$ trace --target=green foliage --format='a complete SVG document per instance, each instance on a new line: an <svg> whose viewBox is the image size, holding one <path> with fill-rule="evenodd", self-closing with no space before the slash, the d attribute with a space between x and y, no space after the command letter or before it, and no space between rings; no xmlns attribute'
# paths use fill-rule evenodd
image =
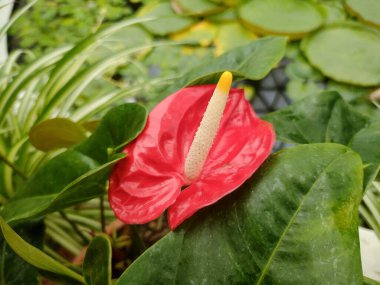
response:
<svg viewBox="0 0 380 285"><path fill-rule="evenodd" d="M120 20L131 14L131 9L125 6L124 1L120 0L112 0L108 1L100 0L91 1L87 0L40 0L23 16L22 21L19 21L12 25L10 32L17 40L21 48L32 48L37 55L43 54L46 50L50 50L64 45L77 43L85 37L96 31L101 24L105 22Z"/></svg>
<svg viewBox="0 0 380 285"><path fill-rule="evenodd" d="M359 156L346 147L335 144L310 144L287 149L274 154L249 181L236 192L192 217L189 222L165 237L148 250L123 273L116 285L135 284L262 284L302 284L306 281L311 284L362 284L362 278L358 234L358 219L356 214L362 193L362 163Z"/></svg>
<svg viewBox="0 0 380 285"><path fill-rule="evenodd" d="M83 274L87 285L111 285L111 257L112 251L110 242L108 237L104 235L100 235L92 239L92 240L87 250L83 265Z"/></svg>

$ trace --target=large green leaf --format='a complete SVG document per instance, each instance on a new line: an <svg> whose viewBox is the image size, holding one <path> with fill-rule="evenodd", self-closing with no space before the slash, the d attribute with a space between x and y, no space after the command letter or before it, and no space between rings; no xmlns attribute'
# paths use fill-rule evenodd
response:
<svg viewBox="0 0 380 285"><path fill-rule="evenodd" d="M362 194L363 167L360 157L348 148L338 144L303 145L281 151L271 156L255 175L238 190L216 204L201 211L177 230L169 234L149 249L125 271L116 284L120 285L133 284L315 284L362 284L362 278L358 232L358 207Z"/></svg>
<svg viewBox="0 0 380 285"><path fill-rule="evenodd" d="M376 176L379 170L380 164L380 154L376 146L376 141L380 140L378 126L373 126L367 127L370 123L370 118L358 112L348 105L337 92L331 91L329 92L323 92L317 95L312 95L299 101L288 107L272 113L265 115L264 119L270 122L274 125L278 140L293 143L302 144L306 144L322 142L333 142L348 145L362 156L363 162L367 164L365 170L364 184L365 189Z"/></svg>
<svg viewBox="0 0 380 285"><path fill-rule="evenodd" d="M180 78L164 92L167 95L179 89L189 85L193 85L205 83L216 82L216 78L220 76L221 73L227 70L231 71L235 76L242 77L254 80L259 80L263 78L275 67L285 54L286 42L288 41L283 37L265 37L246 45L232 50L215 59L211 59L195 67Z"/></svg>
<svg viewBox="0 0 380 285"><path fill-rule="evenodd" d="M172 0L174 7L178 7L178 9L182 13L188 15L195 15L204 16L215 13L219 12L224 9L223 5L217 4L215 4L207 0L194 0L190 1L186 0Z"/></svg>
<svg viewBox="0 0 380 285"><path fill-rule="evenodd" d="M111 285L111 257L112 251L110 242L108 237L104 235L105 236L98 236L93 239L92 240L87 250L83 265L83 274L87 285Z"/></svg>
<svg viewBox="0 0 380 285"><path fill-rule="evenodd" d="M67 276L77 281L84 283L83 277L78 274L70 269L59 263L55 260L37 248L28 243L24 240L0 217L0 224L1 230L5 239L10 247L22 258L27 262L40 269Z"/></svg>
<svg viewBox="0 0 380 285"><path fill-rule="evenodd" d="M380 84L380 55L378 51L380 50L380 33L363 25L350 23L339 24L331 25L312 34L303 40L301 47L311 64L320 70L326 76L338 81L346 83L364 86L375 86Z"/></svg>
<svg viewBox="0 0 380 285"><path fill-rule="evenodd" d="M317 6L310 1L298 0L252 0L254 1L249 1L240 7L238 11L241 20L249 27L253 29L253 31L264 34L274 34L287 35L293 38L298 38L319 27L323 22L323 16Z"/></svg>
<svg viewBox="0 0 380 285"><path fill-rule="evenodd" d="M76 148L68 150L50 160L38 169L25 185L3 208L1 213L7 222L19 222L44 215L104 194L105 184L112 166L120 159L120 154L115 158L112 154L118 151L120 147L134 139L142 130L145 125L147 114L145 108L136 104L124 104L110 110L101 121L100 125L90 137Z"/></svg>
<svg viewBox="0 0 380 285"><path fill-rule="evenodd" d="M300 143L304 144L308 143L329 142L348 144L353 135L369 124L369 117L357 112L343 100L337 92L329 92L323 92L317 95L313 95L303 99L286 108L280 110L266 115L264 119L270 122L274 125L277 136L277 139L287 142L294 143Z"/></svg>

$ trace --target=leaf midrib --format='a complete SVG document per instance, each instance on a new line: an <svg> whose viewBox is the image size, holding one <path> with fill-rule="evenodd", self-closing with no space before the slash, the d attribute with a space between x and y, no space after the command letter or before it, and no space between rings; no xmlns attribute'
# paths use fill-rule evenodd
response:
<svg viewBox="0 0 380 285"><path fill-rule="evenodd" d="M260 285L263 281L266 274L276 253L288 231L301 210L304 203L307 199L309 194L313 191L313 189L321 178L332 165L337 161L347 154L347 150L345 153L341 154L330 162L327 166L320 174L311 186L309 191L308 192L304 197L299 206L288 223L272 252L259 277L257 281L256 285Z"/></svg>

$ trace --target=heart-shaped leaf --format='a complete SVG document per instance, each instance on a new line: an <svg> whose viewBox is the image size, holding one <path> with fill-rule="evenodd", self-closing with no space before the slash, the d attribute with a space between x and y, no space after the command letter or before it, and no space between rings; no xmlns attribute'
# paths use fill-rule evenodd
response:
<svg viewBox="0 0 380 285"><path fill-rule="evenodd" d="M362 194L363 165L359 156L348 148L337 144L313 144L298 146L284 150L273 155L248 182L237 191L214 205L200 212L176 231L170 233L149 249L126 270L117 282L116 285L138 284L304 284L362 284L362 278L358 232L358 207Z"/></svg>

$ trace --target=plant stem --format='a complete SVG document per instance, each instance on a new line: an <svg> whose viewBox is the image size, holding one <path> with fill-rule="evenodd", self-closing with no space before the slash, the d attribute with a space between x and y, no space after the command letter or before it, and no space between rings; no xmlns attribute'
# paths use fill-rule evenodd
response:
<svg viewBox="0 0 380 285"><path fill-rule="evenodd" d="M105 219L105 215L104 210L105 212L104 205L104 199L103 195L101 196L100 197L100 217L101 229L103 233L106 233L106 226Z"/></svg>
<svg viewBox="0 0 380 285"><path fill-rule="evenodd" d="M59 213L63 219L69 223L77 234L78 234L86 245L87 243L88 245L89 241L86 236L84 236L80 229L77 226L73 221L71 221L63 211L59 211Z"/></svg>
<svg viewBox="0 0 380 285"><path fill-rule="evenodd" d="M29 179L28 178L19 168L10 161L8 160L6 156L1 153L0 154L0 160L1 160L8 166L17 174L25 180Z"/></svg>
<svg viewBox="0 0 380 285"><path fill-rule="evenodd" d="M133 243L136 247L137 250L139 254L143 253L146 249L146 246L142 238L140 237L139 232L136 226L137 225L129 225L131 229L131 237L133 241Z"/></svg>

